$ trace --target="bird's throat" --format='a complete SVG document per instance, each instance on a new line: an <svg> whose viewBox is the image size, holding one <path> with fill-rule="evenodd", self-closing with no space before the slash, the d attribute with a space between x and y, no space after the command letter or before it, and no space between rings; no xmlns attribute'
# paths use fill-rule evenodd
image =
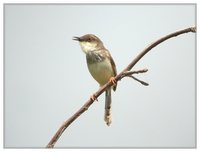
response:
<svg viewBox="0 0 200 152"><path fill-rule="evenodd" d="M80 42L80 45L83 51L83 52L87 54L89 52L93 51L97 49L97 44L96 43L84 42Z"/></svg>

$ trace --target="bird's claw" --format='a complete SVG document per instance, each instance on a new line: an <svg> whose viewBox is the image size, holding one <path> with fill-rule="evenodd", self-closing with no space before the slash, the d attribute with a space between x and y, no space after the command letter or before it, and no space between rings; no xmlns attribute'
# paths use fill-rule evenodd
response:
<svg viewBox="0 0 200 152"><path fill-rule="evenodd" d="M93 94L93 95L90 96L90 100L95 101L95 100L98 101L97 97Z"/></svg>
<svg viewBox="0 0 200 152"><path fill-rule="evenodd" d="M111 81L113 85L117 85L117 81L116 81L115 77L111 77L109 81L110 83Z"/></svg>

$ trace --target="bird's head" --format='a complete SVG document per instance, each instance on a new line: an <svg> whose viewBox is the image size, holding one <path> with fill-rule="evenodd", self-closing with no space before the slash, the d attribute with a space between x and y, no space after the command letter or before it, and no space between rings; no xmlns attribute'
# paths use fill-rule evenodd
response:
<svg viewBox="0 0 200 152"><path fill-rule="evenodd" d="M73 40L79 41L81 47L84 52L87 53L91 51L94 51L99 49L104 46L103 45L103 44L101 40L96 36L92 34L86 34L86 35L79 37L74 37Z"/></svg>

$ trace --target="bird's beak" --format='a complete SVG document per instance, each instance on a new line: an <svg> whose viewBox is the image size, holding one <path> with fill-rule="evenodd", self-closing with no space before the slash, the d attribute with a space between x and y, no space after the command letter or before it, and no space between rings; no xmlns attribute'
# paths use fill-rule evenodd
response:
<svg viewBox="0 0 200 152"><path fill-rule="evenodd" d="M73 40L78 41L82 40L79 38L81 37L75 37L77 36L73 37Z"/></svg>

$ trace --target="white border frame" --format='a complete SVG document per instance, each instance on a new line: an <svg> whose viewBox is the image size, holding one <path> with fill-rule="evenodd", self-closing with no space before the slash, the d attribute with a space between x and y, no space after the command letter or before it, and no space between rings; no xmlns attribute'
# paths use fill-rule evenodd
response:
<svg viewBox="0 0 200 152"><path fill-rule="evenodd" d="M4 118L3 113L3 108L4 110L3 103L3 96L4 92L3 87L4 80L3 76L4 56L3 52L4 50L3 46L4 40L3 41L4 26L3 19L4 13L3 15L4 8L4 4L7 3L25 3L30 4L39 3L48 4L52 3L53 4L57 4L62 3L60 4L73 3L82 3L80 4L87 3L98 3L96 4L103 3L105 4L108 3L118 4L123 3L123 4L127 3L132 4L130 3L136 4L134 3L143 4L154 4L158 3L161 4L170 3L174 4L181 3L196 3L197 5L197 10L196 14L199 14L198 13L198 7L199 1L195 0L169 0L162 2L158 0L151 1L151 2L147 0L94 0L89 0L85 1L77 0L30 0L21 0L17 2L18 1L12 0L1 0L1 4L0 8L2 13L0 17L2 23L0 24L2 31L1 41L1 45L2 51L0 55L1 62L0 63L0 69L1 73L0 76L2 81L0 81L1 85L0 90L1 88L1 98L2 100L0 108L1 108L0 113L1 117L0 118L1 122L2 122L0 126L0 134L1 136L0 141L1 147L0 151L17 151L21 152L26 151L34 151L36 150L44 152L50 149L4 149L4 140L3 142L4 137L3 118ZM197 132L196 141L196 147L198 148L190 149L158 149L160 148L152 149L146 149L148 148L140 149L67 149L67 151L96 151L125 151L141 151L145 152L158 151L165 151L167 152L172 150L174 151L178 151L183 152L200 150L199 145L200 147L199 136L199 131L197 130L199 125L199 110L200 110L198 102L198 98L199 94L198 90L199 86L199 82L197 79L197 89L196 106L197 104L196 111L197 109L196 116L196 134ZM198 15L197 15L196 20L197 18L197 43L196 41L197 47L196 46L197 51L197 68L200 63L199 59L200 61L198 50L199 39L198 38L198 26L199 24ZM52 150L61 151L66 151L66 149L54 149ZM199 78L199 72L198 68L197 69L197 74L196 78Z"/></svg>

